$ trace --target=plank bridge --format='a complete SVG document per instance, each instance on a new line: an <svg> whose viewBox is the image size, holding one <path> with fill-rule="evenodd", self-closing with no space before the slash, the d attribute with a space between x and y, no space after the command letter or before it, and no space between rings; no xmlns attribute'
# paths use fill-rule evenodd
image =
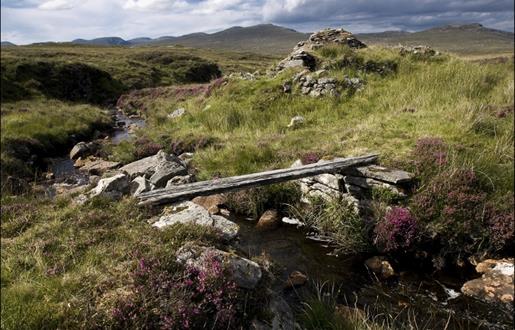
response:
<svg viewBox="0 0 515 330"><path fill-rule="evenodd" d="M378 158L377 153L364 156L346 158L295 167L284 169L280 169L231 177L210 180L197 182L166 188L158 189L143 193L138 196L139 200L139 205L156 205L172 203L193 198L199 196L203 196L273 184L313 176L325 173L336 173L349 168L362 166L372 164L376 162Z"/></svg>

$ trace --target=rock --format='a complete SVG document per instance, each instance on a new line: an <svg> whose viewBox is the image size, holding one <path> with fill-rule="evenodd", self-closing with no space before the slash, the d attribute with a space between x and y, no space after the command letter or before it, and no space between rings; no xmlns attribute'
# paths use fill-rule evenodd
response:
<svg viewBox="0 0 515 330"><path fill-rule="evenodd" d="M170 179L176 176L187 175L187 168L183 161L175 156L167 154L160 150L156 155L144 158L135 162L123 166L120 170L121 171L128 174L132 178L139 176L144 176L145 178L149 178L150 182L158 188L164 187Z"/></svg>
<svg viewBox="0 0 515 330"><path fill-rule="evenodd" d="M514 291L514 258L502 259L498 260L490 259L485 260L477 264L476 269L477 272L482 274L481 278L475 279L467 282L461 287L461 292L466 295L490 303L496 303L504 306L511 310L513 309Z"/></svg>
<svg viewBox="0 0 515 330"><path fill-rule="evenodd" d="M186 175L187 171L186 167L183 162L174 156L170 156L166 162L160 162L155 168L154 172L150 178L150 182L158 188L165 187L168 181L174 177L179 176Z"/></svg>
<svg viewBox="0 0 515 330"><path fill-rule="evenodd" d="M277 66L275 70L280 71L287 68L302 67L312 70L316 67L316 60L314 56L301 49L294 51L286 58L280 62Z"/></svg>
<svg viewBox="0 0 515 330"><path fill-rule="evenodd" d="M170 119L173 119L181 117L185 114L186 114L186 109L184 108L179 108L166 116Z"/></svg>
<svg viewBox="0 0 515 330"><path fill-rule="evenodd" d="M354 168L346 171L343 173L352 176L358 176L370 178L389 183L396 185L408 184L413 182L414 176L413 174L401 170L391 169L377 165L369 165L367 166Z"/></svg>
<svg viewBox="0 0 515 330"><path fill-rule="evenodd" d="M375 188L385 189L396 195L400 198L406 197L405 193L402 189L390 184L375 179L363 177L348 176L344 176L344 181L346 185L346 189L352 194L361 195L364 193L358 188L361 188L367 190L371 190Z"/></svg>
<svg viewBox="0 0 515 330"><path fill-rule="evenodd" d="M278 214L277 210L266 210L261 216L256 225L256 228L260 230L268 230L276 228L280 223L281 219Z"/></svg>
<svg viewBox="0 0 515 330"><path fill-rule="evenodd" d="M296 116L292 118L288 126L286 127L291 128L296 128L302 125L305 121L304 117L300 116Z"/></svg>
<svg viewBox="0 0 515 330"><path fill-rule="evenodd" d="M179 249L176 254L177 260L178 263L191 266L201 269L201 270L211 266L210 262L212 258L215 258L221 262L223 267L229 271L230 280L234 281L238 286L247 289L254 289L261 279L262 273L260 266L256 263L252 261L224 251L211 247L202 247L191 244L187 244Z"/></svg>
<svg viewBox="0 0 515 330"><path fill-rule="evenodd" d="M402 46L398 47L399 51L399 54L403 56L410 55L418 57L429 58L427 57L439 56L440 54L439 52L428 46L423 45L419 45L417 46Z"/></svg>
<svg viewBox="0 0 515 330"><path fill-rule="evenodd" d="M79 142L74 146L70 152L69 157L70 155L70 159L74 160L80 157L84 157L89 155L91 152L90 148L86 142Z"/></svg>
<svg viewBox="0 0 515 330"><path fill-rule="evenodd" d="M386 260L386 258L378 256L377 256L370 258L365 261L365 265L368 266L366 267L383 279L387 279L395 275L395 272L393 268L390 263Z"/></svg>
<svg viewBox="0 0 515 330"><path fill-rule="evenodd" d="M216 214L220 213L220 207L225 204L227 200L225 196L221 194L215 194L217 195L203 196L196 197L191 201L205 208L211 214Z"/></svg>
<svg viewBox="0 0 515 330"><path fill-rule="evenodd" d="M307 282L308 278L306 275L299 271L293 271L289 276L287 280L285 285L287 288L291 288L304 285Z"/></svg>
<svg viewBox="0 0 515 330"><path fill-rule="evenodd" d="M52 172L47 172L46 174L45 172L44 178L45 176L45 180L54 180L55 178L55 174Z"/></svg>
<svg viewBox="0 0 515 330"><path fill-rule="evenodd" d="M133 196L137 196L144 192L150 191L152 188L150 182L146 179L144 177L140 176L141 177L137 177L131 181L130 186L130 194Z"/></svg>
<svg viewBox="0 0 515 330"><path fill-rule="evenodd" d="M99 196L103 196L115 199L121 198L121 196L129 191L129 178L125 173L121 173L112 177L106 178L99 180L97 185L90 193L90 197Z"/></svg>
<svg viewBox="0 0 515 330"><path fill-rule="evenodd" d="M107 171L112 170L118 167L119 167L120 163L116 162L106 161L107 160L97 159L99 160L90 161L86 161L82 167L81 166L80 170L88 173L94 175L101 175Z"/></svg>
<svg viewBox="0 0 515 330"><path fill-rule="evenodd" d="M228 220L223 217L209 214L208 210L201 206L190 201L188 201L175 205L172 210L172 213L161 216L157 222L153 224L154 227L163 228L177 223L186 224L194 224L213 228L221 233L223 238L227 240L231 240L237 236L239 230L239 226L233 222Z"/></svg>

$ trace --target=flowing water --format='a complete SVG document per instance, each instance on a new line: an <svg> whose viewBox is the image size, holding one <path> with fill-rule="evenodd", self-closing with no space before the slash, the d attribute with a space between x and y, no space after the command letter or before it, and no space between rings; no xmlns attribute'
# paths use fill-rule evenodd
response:
<svg viewBox="0 0 515 330"><path fill-rule="evenodd" d="M286 290L283 285L292 271L300 271L308 276L312 283L324 283L337 289L336 298L339 303L362 308L368 310L371 315L390 315L385 318L391 321L395 317L406 322L415 315L419 329L511 329L513 320L508 312L461 295L460 288L465 281L463 274L426 274L416 269L395 269L401 276L386 282L380 281L366 269L363 263L365 256L355 256L351 257L335 256L332 249L320 243L306 238L307 231L286 224L272 231L260 231L255 228L255 222L239 218L234 219L240 226L240 238L236 246L239 251L249 257L265 255L273 262L273 272L279 280L273 289L284 294L293 306L300 305L301 296L313 294L313 286L309 285L297 290Z"/></svg>

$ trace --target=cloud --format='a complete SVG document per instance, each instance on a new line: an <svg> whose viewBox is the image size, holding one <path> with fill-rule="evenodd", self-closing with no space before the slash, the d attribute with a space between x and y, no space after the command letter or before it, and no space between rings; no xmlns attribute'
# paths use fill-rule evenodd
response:
<svg viewBox="0 0 515 330"><path fill-rule="evenodd" d="M71 9L80 4L80 1L74 0L49 0L51 1L46 1L42 3L37 7L44 10L62 10Z"/></svg>
<svg viewBox="0 0 515 330"><path fill-rule="evenodd" d="M213 32L236 25L244 26L262 23L273 23L308 32L325 27L342 27L353 32L369 32L387 30L418 30L441 24L477 22L489 27L513 31L513 0L311 0L1 0L1 39L18 43L26 43L52 40L59 41L66 41L78 38L93 38L103 36L119 36L126 39L143 36L156 37L166 35L178 35L204 31Z"/></svg>

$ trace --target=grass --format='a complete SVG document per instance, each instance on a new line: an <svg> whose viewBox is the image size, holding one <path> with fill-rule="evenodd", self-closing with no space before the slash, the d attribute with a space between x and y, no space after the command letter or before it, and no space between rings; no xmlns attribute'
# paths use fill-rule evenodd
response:
<svg viewBox="0 0 515 330"><path fill-rule="evenodd" d="M1 281L2 285L1 324L2 329L81 328L101 327L110 317L110 304L127 289L131 272L135 269L139 258L145 256L155 258L170 257L185 241L200 241L213 244L217 242L217 236L208 230L192 226L174 226L163 231L154 229L145 221L149 215L147 211L136 207L132 201L126 199L118 204L98 199L86 206L75 206L65 199L53 202L43 199L27 197L23 198L4 197L2 201Z"/></svg>
<svg viewBox="0 0 515 330"><path fill-rule="evenodd" d="M283 94L281 84L290 79L294 72L285 72L275 78L265 78L255 81L232 80L209 97L201 96L180 102L167 98L154 100L147 107L149 129L141 133L166 146L173 140L207 136L218 140L217 145L198 150L194 159L202 179L218 174L225 176L288 166L303 153L316 150L324 155L356 155L379 151L383 164L406 160L417 139L429 136L439 136L458 150L457 162L473 164L475 168L491 178L495 186L504 191L512 189L513 173L512 169L513 113L504 118L496 118L492 112L484 110L487 105L501 106L513 104L513 62L488 65L478 65L447 56L440 60L418 61L408 57L401 57L389 50L367 49L358 53L366 59L386 59L398 62L398 72L384 77L378 74L358 72L352 68L330 70L328 75L341 78L345 75L362 77L367 83L363 91L350 95L345 93L337 98L311 98L297 94ZM165 120L166 110L179 107L187 108L189 115L177 120ZM305 125L292 131L286 127L292 117L298 115L305 117ZM415 112L404 112L405 108L414 108Z"/></svg>

